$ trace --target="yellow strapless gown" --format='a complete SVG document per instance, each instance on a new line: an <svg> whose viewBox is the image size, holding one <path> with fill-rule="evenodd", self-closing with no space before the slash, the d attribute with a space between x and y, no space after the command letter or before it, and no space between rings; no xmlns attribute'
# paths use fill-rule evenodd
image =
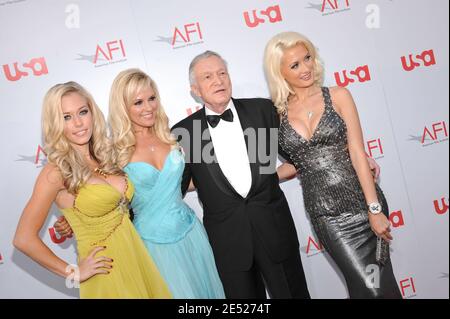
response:
<svg viewBox="0 0 450 319"><path fill-rule="evenodd" d="M149 254L145 246L129 218L128 204L134 193L134 186L127 178L127 188L125 194L121 194L117 189L108 184L87 184L80 189L74 201L73 207L61 210L73 230L77 241L78 255L78 260L85 258L95 247L106 245L106 249L98 253L95 257L106 256L113 259L113 267L109 274L99 274L80 284L80 298L149 298L168 299L172 297L168 287Z"/></svg>

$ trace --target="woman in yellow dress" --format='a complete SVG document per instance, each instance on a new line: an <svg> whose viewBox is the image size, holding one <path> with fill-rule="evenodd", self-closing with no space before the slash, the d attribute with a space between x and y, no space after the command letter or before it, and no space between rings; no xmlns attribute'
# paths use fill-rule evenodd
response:
<svg viewBox="0 0 450 319"><path fill-rule="evenodd" d="M106 125L103 115L90 94L81 86L74 82L55 85L47 93L44 99L42 119L43 132L48 163L42 170L37 179L33 193L21 216L13 243L15 247L52 272L80 283L80 298L172 298L169 290L140 238L129 219L128 204L134 193L133 185L124 173L112 163L106 133ZM71 225L77 240L78 258L78 265L69 265L53 253L39 237L39 232L45 222L52 203L57 205Z"/></svg>

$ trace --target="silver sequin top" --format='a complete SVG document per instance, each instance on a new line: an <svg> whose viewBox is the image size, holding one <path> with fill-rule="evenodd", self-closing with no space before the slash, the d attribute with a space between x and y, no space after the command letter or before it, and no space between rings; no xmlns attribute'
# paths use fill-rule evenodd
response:
<svg viewBox="0 0 450 319"><path fill-rule="evenodd" d="M306 210L312 219L321 216L336 216L346 213L367 213L367 207L364 195L358 178L351 161L348 149L347 128L345 122L333 108L329 88L322 88L325 107L324 112L311 138L308 140L298 134L288 121L287 112L281 116L279 136L280 153L295 166L299 174L302 187L305 206ZM387 204L381 189L376 185L379 200L383 206L383 213L388 211Z"/></svg>

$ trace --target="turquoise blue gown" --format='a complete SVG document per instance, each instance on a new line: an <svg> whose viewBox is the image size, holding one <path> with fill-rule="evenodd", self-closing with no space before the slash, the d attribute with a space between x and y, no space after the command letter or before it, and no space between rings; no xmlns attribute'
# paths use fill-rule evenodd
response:
<svg viewBox="0 0 450 319"><path fill-rule="evenodd" d="M169 153L161 171L146 162L131 162L124 169L135 186L135 192L131 205L135 216L133 222L158 268L168 285L174 298L181 299L225 299L225 294L216 267L212 250L204 227L193 211L183 200L180 186L185 163L183 155L177 147Z"/></svg>

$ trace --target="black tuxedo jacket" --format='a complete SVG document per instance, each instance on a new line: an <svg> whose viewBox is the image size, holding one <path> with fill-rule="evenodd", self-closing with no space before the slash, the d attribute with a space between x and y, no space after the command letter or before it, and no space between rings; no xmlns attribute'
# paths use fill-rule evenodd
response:
<svg viewBox="0 0 450 319"><path fill-rule="evenodd" d="M262 245L272 260L277 263L286 259L293 253L298 251L298 239L294 223L284 194L280 188L278 176L275 169L271 174L261 174L261 168L267 166L259 157L251 164L252 184L249 194L245 199L236 192L222 172L217 161L208 164L198 153L198 149L210 153L214 158L214 150L210 136L204 108L198 111L175 125L172 130L185 151L186 161L182 184L182 193L186 193L191 177L197 190L204 212L203 222L208 235L219 271L245 271L250 269L253 263L253 244ZM279 118L271 101L266 99L233 99L244 133L248 128L256 130L257 151L270 155L270 131L277 136L277 130L279 126ZM272 147L272 160L276 160L278 152L277 138L275 143ZM250 138L245 134L247 149L249 149L249 142L255 144L255 138Z"/></svg>

